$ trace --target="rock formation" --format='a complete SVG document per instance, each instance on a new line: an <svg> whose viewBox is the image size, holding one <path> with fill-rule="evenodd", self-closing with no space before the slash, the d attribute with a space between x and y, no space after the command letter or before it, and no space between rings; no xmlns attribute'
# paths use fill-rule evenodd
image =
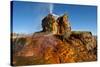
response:
<svg viewBox="0 0 100 67"><path fill-rule="evenodd" d="M47 16L42 20L42 24L43 32L47 32L55 34L57 33L57 24L55 19L53 15L52 14L48 14L48 16Z"/></svg>
<svg viewBox="0 0 100 67"><path fill-rule="evenodd" d="M60 35L64 38L62 39L68 39L66 38L70 37L71 32L71 28L70 24L68 20L68 17L65 13L64 15L59 17L56 19L55 18L52 14L48 14L48 16L47 16L42 20L42 24L43 32L48 32L54 34Z"/></svg>
<svg viewBox="0 0 100 67"><path fill-rule="evenodd" d="M67 32L71 32L71 27L68 21L68 17L65 13L62 17L61 15L57 20L58 26L58 34L63 34Z"/></svg>
<svg viewBox="0 0 100 67"><path fill-rule="evenodd" d="M65 39L69 39L67 38L70 37L71 32L71 28L70 24L68 20L68 16L65 14L62 16L58 17L57 21L58 25L57 28L58 26L58 33L57 34L62 36L64 40Z"/></svg>
<svg viewBox="0 0 100 67"><path fill-rule="evenodd" d="M52 32L54 34L62 35L66 33L70 33L71 31L71 27L68 21L68 17L65 13L64 15L57 18L57 21L55 18L52 14L48 14L48 16L47 16L42 20L42 24L43 32Z"/></svg>
<svg viewBox="0 0 100 67"><path fill-rule="evenodd" d="M13 54L12 65L30 65L35 64L33 65L40 64L53 64L64 63L81 62L92 61L96 61L97 59L97 41L96 37L93 36L91 32L83 31L71 31L71 27L68 21L68 16L64 14L65 15L58 17L56 20L55 17L51 14L47 14L49 15L44 18L43 17L42 24L42 28L43 28L42 32L35 33L31 36L29 37L25 37L15 38L12 40L13 52L14 52ZM62 40L63 39L65 40Z"/></svg>

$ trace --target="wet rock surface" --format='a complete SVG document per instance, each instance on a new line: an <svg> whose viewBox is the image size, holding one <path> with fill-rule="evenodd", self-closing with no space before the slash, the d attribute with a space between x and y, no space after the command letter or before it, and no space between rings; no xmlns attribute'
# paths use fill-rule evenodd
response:
<svg viewBox="0 0 100 67"><path fill-rule="evenodd" d="M59 38L56 37L59 35L47 34L40 33L35 35L34 35L30 38L26 39L28 38L25 39L28 40L24 42L27 42L20 50L15 53L14 54L13 58L14 65L22 65L37 64L51 64L66 63L79 62L92 61L96 61L97 59L96 50L97 52L96 48L97 48L95 43L92 43L91 41L91 45L87 43L85 44L84 45L84 40L79 40L82 39L75 36L76 37L72 36L74 35L70 36L70 38L65 41L63 41ZM96 42L95 38L94 41ZM89 49L87 48L91 48L92 49ZM18 45L17 47L19 47ZM20 41L20 38L19 39ZM87 46L88 44L88 47Z"/></svg>

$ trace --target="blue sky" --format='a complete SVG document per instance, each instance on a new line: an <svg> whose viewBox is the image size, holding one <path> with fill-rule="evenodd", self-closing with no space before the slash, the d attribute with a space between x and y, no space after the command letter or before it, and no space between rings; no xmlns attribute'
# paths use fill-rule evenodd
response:
<svg viewBox="0 0 100 67"><path fill-rule="evenodd" d="M13 8L12 12L13 10L12 18L13 16L12 21L13 25L12 29L13 27L13 32L20 33L32 33L42 30L41 25L41 20L46 16L47 16L50 11L50 6L51 4L49 3L30 2L18 1L13 1L13 7L11 8ZM57 15L61 15L65 13L67 13L69 17L69 21L71 25L72 29L72 30L79 31L91 31L95 36L97 33L97 7L95 6L78 5L64 4L59 4L55 3L57 4L52 4L53 5L52 8L52 12Z"/></svg>

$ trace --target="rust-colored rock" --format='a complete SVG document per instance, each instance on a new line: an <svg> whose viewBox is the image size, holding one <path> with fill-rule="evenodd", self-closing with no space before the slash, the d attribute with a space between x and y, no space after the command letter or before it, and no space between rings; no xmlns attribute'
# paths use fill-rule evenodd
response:
<svg viewBox="0 0 100 67"><path fill-rule="evenodd" d="M14 58L13 63L14 61L14 65L22 65L37 64L51 64L66 63L78 62L89 61L95 61L97 58L95 53L96 49L93 49L97 47L95 47L90 49L91 51L88 50L86 45L84 45L83 41L78 38L75 37L71 35L69 39L64 42L55 36L55 35L43 33L36 33L38 34L34 34L31 38L26 39L27 44L23 46L23 48L19 51L14 54Z"/></svg>

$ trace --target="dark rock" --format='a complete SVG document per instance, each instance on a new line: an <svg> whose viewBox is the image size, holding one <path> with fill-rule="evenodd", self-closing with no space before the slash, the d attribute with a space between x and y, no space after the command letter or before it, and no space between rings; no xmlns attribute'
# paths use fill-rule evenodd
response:
<svg viewBox="0 0 100 67"><path fill-rule="evenodd" d="M48 14L48 16L47 16L42 20L42 24L43 32L48 32L56 34L57 32L57 24L55 18L52 14Z"/></svg>
<svg viewBox="0 0 100 67"><path fill-rule="evenodd" d="M65 13L64 15L60 17L57 19L58 27L58 34L64 34L68 32L71 32L71 27L68 20L68 17Z"/></svg>

